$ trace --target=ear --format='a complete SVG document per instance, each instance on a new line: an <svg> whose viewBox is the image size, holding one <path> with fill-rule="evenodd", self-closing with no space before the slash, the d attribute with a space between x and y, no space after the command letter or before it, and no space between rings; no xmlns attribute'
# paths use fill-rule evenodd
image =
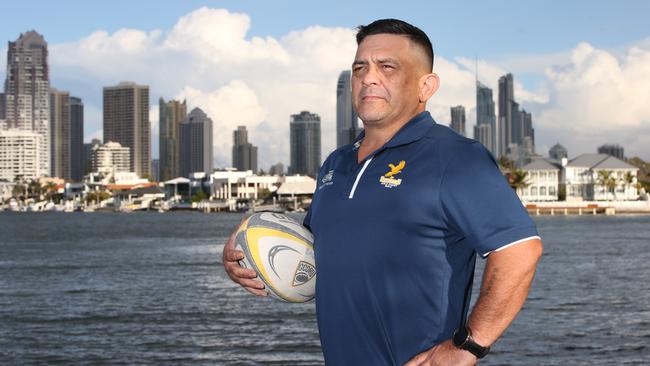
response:
<svg viewBox="0 0 650 366"><path fill-rule="evenodd" d="M434 73L429 73L431 74L426 74L420 77L419 82L419 87L420 91L419 96L419 103L426 103L439 88L440 82L438 75Z"/></svg>

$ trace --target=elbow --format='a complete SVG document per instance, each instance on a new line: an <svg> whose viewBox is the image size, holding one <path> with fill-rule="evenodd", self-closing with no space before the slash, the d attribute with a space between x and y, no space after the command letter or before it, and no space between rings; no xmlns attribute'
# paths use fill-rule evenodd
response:
<svg viewBox="0 0 650 366"><path fill-rule="evenodd" d="M539 239L535 239L531 249L532 255L534 259L535 257L535 262L538 262L541 257L542 257L544 249L543 246L542 241Z"/></svg>

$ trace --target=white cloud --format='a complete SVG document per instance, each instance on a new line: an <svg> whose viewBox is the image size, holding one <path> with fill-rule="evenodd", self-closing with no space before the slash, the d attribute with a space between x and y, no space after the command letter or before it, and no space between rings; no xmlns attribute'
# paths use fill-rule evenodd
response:
<svg viewBox="0 0 650 366"><path fill-rule="evenodd" d="M136 30L121 30L111 34L98 31L76 42L50 46L52 70L79 95L94 95L95 99L85 100L87 105L101 105L101 87L127 80L149 85L152 105L150 119L156 118L158 97L188 98L188 108L201 107L215 121L214 136L216 161L220 166L229 165L233 129L242 124L249 126L249 140L260 146L259 166L265 168L279 161L288 163L289 115L305 110L320 114L322 120L323 158L335 147L335 92L338 73L350 66L355 50L354 31L350 29L314 27L292 32L280 39L255 37L245 38L251 22L248 16L221 9L201 8L180 18L174 27L167 32L157 30L147 33ZM157 135L153 135L153 149L157 148ZM90 122L89 126L101 126L101 122ZM157 121L151 121L156 134Z"/></svg>
<svg viewBox="0 0 650 366"><path fill-rule="evenodd" d="M598 145L605 143L621 143L626 149L626 156L639 155L648 159L647 141L650 141L650 109L648 105L650 92L650 43L641 43L637 46L632 46L620 58L605 50L597 49L586 43L581 43L574 49L569 63L548 68L546 73L549 81L549 102L537 105L534 111L536 113L537 129L547 135L555 135L557 139L574 149L574 153L587 152L595 152Z"/></svg>
<svg viewBox="0 0 650 366"><path fill-rule="evenodd" d="M219 166L229 166L231 162L232 131L240 125L246 125L249 129L267 118L267 110L259 104L256 93L244 81L234 80L227 85L210 92L206 92L187 86L175 98L179 100L186 100L189 106L198 106L213 120L213 142L215 157L215 163Z"/></svg>
<svg viewBox="0 0 650 366"><path fill-rule="evenodd" d="M259 146L259 167L266 169L275 162L289 163L289 116L306 109L322 116L322 158L335 148L335 93L338 74L350 66L356 47L353 29L314 26L291 32L280 38L247 36L251 22L248 15L203 7L181 17L171 29L149 31L123 29L110 34L99 30L76 42L49 45L53 84L83 98L87 109L87 136L96 135L101 128L101 87L127 80L150 86L152 130L152 146L157 150L157 98L188 98L188 108L201 107L214 121L215 162L220 166L229 165L233 130L238 125L248 125L250 141ZM650 117L644 105L649 95L650 39L628 47L626 51L615 54L584 44L578 45L569 57L564 54L522 56L513 61L479 60L480 80L493 88L495 100L498 96L498 78L508 72L515 73L515 96L525 109L532 111L539 146L551 145L558 140L570 149L571 154L594 151L597 145L604 142L619 142L625 144L626 152L650 158L643 148L643 139L650 137L647 127ZM475 117L474 60L459 58L451 60L436 56L435 71L441 76L441 89L429 103L429 109L437 120L446 124L450 118L449 106L464 105L467 111L467 129L470 136ZM538 73L546 63L553 63L543 76L544 82L533 91L518 81L516 72Z"/></svg>

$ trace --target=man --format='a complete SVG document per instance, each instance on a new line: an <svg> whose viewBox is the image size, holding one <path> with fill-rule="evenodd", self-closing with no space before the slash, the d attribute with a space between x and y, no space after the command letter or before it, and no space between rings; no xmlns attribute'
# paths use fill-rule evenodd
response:
<svg viewBox="0 0 650 366"><path fill-rule="evenodd" d="M433 51L428 37L419 29L399 20L385 19L360 27L357 36L358 49L352 67L352 87L353 103L365 129L354 144L340 148L331 154L322 166L312 204L304 223L314 233L317 274L316 309L323 352L327 365L473 365L508 327L525 301L543 247L536 229L519 200L500 173L493 158L480 143L463 137L434 122L425 108L427 100L438 90L439 78L433 71ZM239 267L236 261L244 255L234 250L232 240L224 247L224 266L230 277L254 294L265 295L264 288L253 272ZM467 318L476 253L487 258L480 295L471 313Z"/></svg>

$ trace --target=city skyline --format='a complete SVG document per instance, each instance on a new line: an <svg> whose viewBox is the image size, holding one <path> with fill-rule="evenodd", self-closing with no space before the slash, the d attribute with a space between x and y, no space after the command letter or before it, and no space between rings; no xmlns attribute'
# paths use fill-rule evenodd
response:
<svg viewBox="0 0 650 366"><path fill-rule="evenodd" d="M101 136L101 88L125 80L151 85L150 120L152 124L152 158L158 157L158 111L157 98L188 99L188 105L202 107L214 120L215 162L217 167L230 166L231 131L239 125L247 126L260 150L260 167L265 168L279 161L289 165L289 134L286 118L297 110L309 110L322 116L322 160L336 147L336 103L333 88L341 71L348 69L356 47L353 27L385 14L367 14L357 19L348 15L344 23L321 22L316 15L303 20L304 24L289 24L290 29L270 31L256 10L225 6L231 10L203 8L194 4L192 9L177 10L174 16L167 14L165 22L141 27L113 20L113 27L99 27L76 34L70 29L67 36L48 31L47 24L37 20L10 34L3 33L4 41L13 40L31 28L41 32L50 46L50 64L52 84L84 99L86 119L86 141ZM595 152L597 147L605 144L618 143L625 147L627 155L650 159L641 141L650 134L644 126L649 112L631 94L609 98L618 104L604 108L599 101L613 96L599 81L588 79L595 68L612 65L621 70L606 81L634 90L637 95L649 89L641 83L648 72L632 67L633 60L650 56L650 44L645 34L636 32L626 38L624 34L599 42L603 37L568 34L567 38L575 38L572 43L553 48L551 42L546 42L541 48L545 55L517 51L524 48L512 47L499 53L477 51L479 80L496 92L498 77L511 71L515 76L514 92L521 107L534 115L537 150L542 156L558 140L572 152ZM464 105L467 112L467 132L472 130L476 120L474 75L476 58L449 35L438 34L430 22L418 21L417 15L395 13L421 27L431 36L436 54L435 70L443 80L440 92L434 96L428 107L438 122L448 125L450 106ZM533 55L540 57L527 70L520 61ZM224 40L211 35L226 31L232 34ZM6 71L5 60L0 58L0 74ZM178 74L171 78L164 77L175 69ZM604 96L593 98L595 92L603 92ZM125 60L116 66L116 57ZM639 79L639 84L630 84L632 79ZM604 109L621 112L614 115ZM217 20L220 26L209 26ZM223 47L229 41L233 47Z"/></svg>

